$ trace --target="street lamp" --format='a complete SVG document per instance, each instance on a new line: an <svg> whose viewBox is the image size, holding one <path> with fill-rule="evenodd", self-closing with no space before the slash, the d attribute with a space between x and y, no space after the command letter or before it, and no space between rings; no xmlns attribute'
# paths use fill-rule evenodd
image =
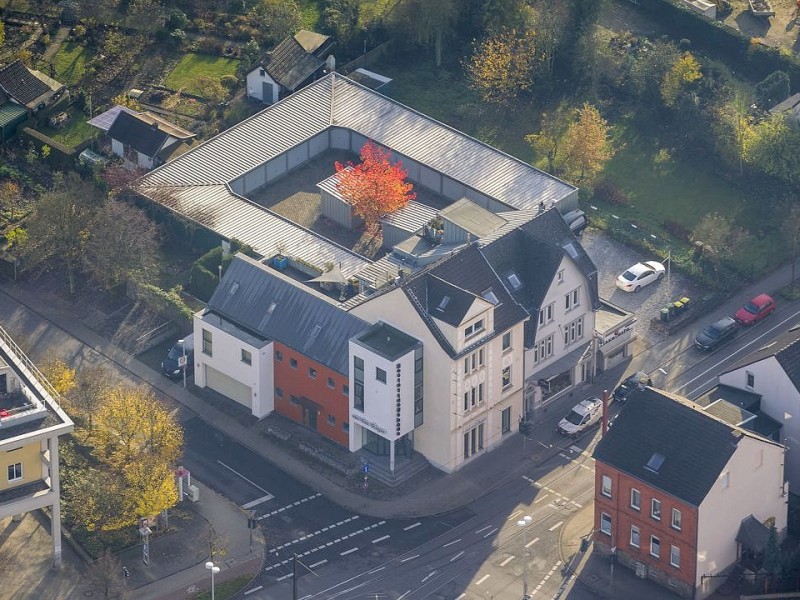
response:
<svg viewBox="0 0 800 600"><path fill-rule="evenodd" d="M215 596L214 575L220 572L220 568L211 561L205 562L205 568L211 571L211 600L214 600Z"/></svg>
<svg viewBox="0 0 800 600"><path fill-rule="evenodd" d="M528 592L527 559L527 529L532 521L532 516L527 515L517 521L517 525L522 528L523 534L523 593L522 600L528 600L529 598Z"/></svg>

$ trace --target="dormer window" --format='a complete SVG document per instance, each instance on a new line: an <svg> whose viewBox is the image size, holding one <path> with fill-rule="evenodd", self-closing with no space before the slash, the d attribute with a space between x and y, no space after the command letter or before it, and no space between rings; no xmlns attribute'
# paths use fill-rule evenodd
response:
<svg viewBox="0 0 800 600"><path fill-rule="evenodd" d="M450 301L450 297L448 296L443 296L441 300L438 305L436 310L443 312L448 305Z"/></svg>
<svg viewBox="0 0 800 600"><path fill-rule="evenodd" d="M464 331L465 338L468 338L484 330L484 323L482 318L466 328Z"/></svg>
<svg viewBox="0 0 800 600"><path fill-rule="evenodd" d="M513 290L518 290L522 284L519 278L516 273L512 272L506 277Z"/></svg>

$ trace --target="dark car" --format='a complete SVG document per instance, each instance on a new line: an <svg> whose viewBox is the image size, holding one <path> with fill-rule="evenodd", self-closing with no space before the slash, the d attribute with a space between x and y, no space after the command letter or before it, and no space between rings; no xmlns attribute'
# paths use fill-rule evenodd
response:
<svg viewBox="0 0 800 600"><path fill-rule="evenodd" d="M776 307L776 303L772 297L766 294L759 294L737 311L734 317L741 325L752 325L772 314Z"/></svg>
<svg viewBox="0 0 800 600"><path fill-rule="evenodd" d="M645 372L637 372L626 379L614 390L612 400L625 403L630 393L645 386L652 386L652 380Z"/></svg>
<svg viewBox="0 0 800 600"><path fill-rule="evenodd" d="M710 351L718 347L735 336L739 326L735 319L731 317L723 317L723 318L705 328L695 339L695 346L702 351Z"/></svg>
<svg viewBox="0 0 800 600"><path fill-rule="evenodd" d="M193 357L194 353L193 334L190 334L184 338L179 340L172 346L167 355L161 363L162 371L167 377L174 379L182 377L185 368L187 375L193 373ZM185 367L180 366L184 356L186 357L185 362Z"/></svg>

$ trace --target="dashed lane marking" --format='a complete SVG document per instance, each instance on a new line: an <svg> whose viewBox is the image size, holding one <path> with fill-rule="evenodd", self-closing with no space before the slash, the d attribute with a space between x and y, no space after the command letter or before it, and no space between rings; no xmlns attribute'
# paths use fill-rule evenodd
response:
<svg viewBox="0 0 800 600"><path fill-rule="evenodd" d="M340 556L345 556L357 551L358 551L358 547L355 547L340 553Z"/></svg>
<svg viewBox="0 0 800 600"><path fill-rule="evenodd" d="M281 545L276 547L271 551L278 551L289 546L294 545L313 537L320 535L323 531L321 529L297 539L293 540ZM357 514L353 516L348 518L341 522L342 525L360 518ZM362 529L355 532L355 534L362 533L366 529ZM329 526L328 529L329 529L335 526ZM335 525L339 527L339 524Z"/></svg>
<svg viewBox="0 0 800 600"><path fill-rule="evenodd" d="M258 505L268 501L274 498L274 495L268 494L245 504L240 507L243 509L248 510Z"/></svg>
<svg viewBox="0 0 800 600"><path fill-rule="evenodd" d="M386 566L383 566L376 568L368 572L369 575L374 574L383 570L386 569Z"/></svg>
<svg viewBox="0 0 800 600"><path fill-rule="evenodd" d="M560 527L563 523L563 521L559 521L548 529L548 530L552 532L553 531Z"/></svg>
<svg viewBox="0 0 800 600"><path fill-rule="evenodd" d="M487 533L483 536L484 539L492 535L498 531L498 528L493 528L492 530Z"/></svg>
<svg viewBox="0 0 800 600"><path fill-rule="evenodd" d="M476 580L476 585L480 585L490 577L490 574L487 574L482 577L482 578L477 581Z"/></svg>
<svg viewBox="0 0 800 600"><path fill-rule="evenodd" d="M260 585L256 587L251 589L244 592L244 595L248 595L255 592L260 590L264 587Z"/></svg>
<svg viewBox="0 0 800 600"><path fill-rule="evenodd" d="M417 527L421 525L421 522L417 522L413 524L403 528L404 531L408 531Z"/></svg>
<svg viewBox="0 0 800 600"><path fill-rule="evenodd" d="M450 562L453 562L462 556L465 552L466 551L460 551L459 553L453 556L450 560Z"/></svg>
<svg viewBox="0 0 800 600"><path fill-rule="evenodd" d="M489 525L487 526L475 531L474 533L478 534L491 528L491 525Z"/></svg>
<svg viewBox="0 0 800 600"><path fill-rule="evenodd" d="M508 520L512 520L518 515L519 515L523 513L524 512L520 509L511 514L507 519Z"/></svg>
<svg viewBox="0 0 800 600"><path fill-rule="evenodd" d="M310 569L316 568L328 562L328 560L326 559L324 559L310 565L309 566Z"/></svg>
<svg viewBox="0 0 800 600"><path fill-rule="evenodd" d="M403 559L401 559L400 563L404 563L406 562L414 559L419 557L421 555L412 555L414 556L407 557Z"/></svg>
<svg viewBox="0 0 800 600"><path fill-rule="evenodd" d="M376 544L380 542L390 538L392 536L388 535L384 535L384 536L378 538L374 540L372 540L372 544Z"/></svg>
<svg viewBox="0 0 800 600"><path fill-rule="evenodd" d="M549 493L555 495L558 500L561 500L568 504L572 504L577 508L582 508L582 505L572 500L560 493L546 486L540 488Z"/></svg>
<svg viewBox="0 0 800 600"><path fill-rule="evenodd" d="M454 540L443 545L443 547L447 547L455 544L461 541L461 538Z"/></svg>
<svg viewBox="0 0 800 600"><path fill-rule="evenodd" d="M436 570L433 571L428 574L428 575L421 580L421 583L424 583L429 579L434 576L437 572Z"/></svg>
<svg viewBox="0 0 800 600"><path fill-rule="evenodd" d="M534 595L539 592L539 591L560 566L562 564L560 560L555 563L555 564L534 589L531 595Z"/></svg>
<svg viewBox="0 0 800 600"><path fill-rule="evenodd" d="M262 520L275 515L286 510L295 506L315 499L321 496L321 493L317 493L310 496L304 498L295 503L290 504L280 508L276 509L269 513L259 516L256 520Z"/></svg>
<svg viewBox="0 0 800 600"><path fill-rule="evenodd" d="M505 560L500 563L500 566L503 567L513 560L514 560L515 556L512 555L512 556L507 557Z"/></svg>
<svg viewBox="0 0 800 600"><path fill-rule="evenodd" d="M544 494L536 499L535 501L534 499L534 504L536 504L546 499L547 498L549 498L549 494Z"/></svg>
<svg viewBox="0 0 800 600"><path fill-rule="evenodd" d="M528 548L539 541L539 538L537 537L525 544L525 548Z"/></svg>

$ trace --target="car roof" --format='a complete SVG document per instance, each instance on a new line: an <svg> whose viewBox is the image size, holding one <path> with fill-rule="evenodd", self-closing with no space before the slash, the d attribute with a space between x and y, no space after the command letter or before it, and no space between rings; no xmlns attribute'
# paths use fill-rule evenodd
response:
<svg viewBox="0 0 800 600"><path fill-rule="evenodd" d="M640 262L632 266L626 270L636 275L640 275L646 271L652 270L653 269L644 263Z"/></svg>
<svg viewBox="0 0 800 600"><path fill-rule="evenodd" d="M720 319L712 324L713 327L720 328L725 328L731 325L736 323L735 319L729 316L725 316Z"/></svg>
<svg viewBox="0 0 800 600"><path fill-rule="evenodd" d="M760 307L769 302L773 301L772 297L765 293L762 293L755 297L750 301L755 305Z"/></svg>

